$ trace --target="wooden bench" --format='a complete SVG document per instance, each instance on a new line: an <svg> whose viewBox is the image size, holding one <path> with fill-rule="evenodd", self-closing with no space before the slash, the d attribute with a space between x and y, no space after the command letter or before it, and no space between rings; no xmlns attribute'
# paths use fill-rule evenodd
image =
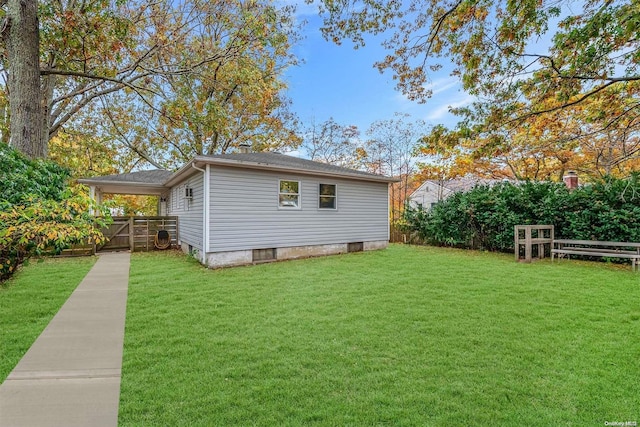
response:
<svg viewBox="0 0 640 427"><path fill-rule="evenodd" d="M570 258L570 255L575 255L599 257L622 258L631 260L632 270L637 271L640 259L640 243L599 241L561 239L553 240L553 247L551 251L552 263L555 256Z"/></svg>

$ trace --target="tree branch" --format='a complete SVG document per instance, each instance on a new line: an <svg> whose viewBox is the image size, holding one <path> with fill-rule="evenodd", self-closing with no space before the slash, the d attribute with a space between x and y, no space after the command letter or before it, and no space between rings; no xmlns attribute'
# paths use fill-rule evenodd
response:
<svg viewBox="0 0 640 427"><path fill-rule="evenodd" d="M131 83L120 78L115 78L88 73L49 68L41 69L40 75L49 75L72 76L115 83L124 87L127 87L137 92L142 91L148 91L155 94L155 92L150 89L136 86ZM145 74L134 77L131 81L137 80L150 74Z"/></svg>
<svg viewBox="0 0 640 427"><path fill-rule="evenodd" d="M557 111L573 106L577 105L581 103L610 86L620 82L621 81L610 81L583 95L577 99L570 102L566 102L554 107L542 110L530 112L523 115L510 120L509 120L503 124L508 125L521 121L531 117L539 116L545 114Z"/></svg>
<svg viewBox="0 0 640 427"><path fill-rule="evenodd" d="M126 146L137 154L142 158L147 161L154 166L159 169L163 169L162 165L157 162L144 150L140 149L130 142L127 136L123 133L113 117L109 108L103 102L104 111L113 127L123 142Z"/></svg>

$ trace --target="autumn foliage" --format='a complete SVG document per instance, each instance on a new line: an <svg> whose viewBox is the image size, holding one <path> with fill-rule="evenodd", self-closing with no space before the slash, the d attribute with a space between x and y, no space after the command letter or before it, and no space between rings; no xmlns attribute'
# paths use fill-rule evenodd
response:
<svg viewBox="0 0 640 427"><path fill-rule="evenodd" d="M449 0L346 0L340 1L326 0L321 2L324 10L324 34L336 42L348 39L363 47L366 34L383 35L387 55L375 64L381 71L390 70L399 90L410 99L425 103L437 90L437 72L449 71L469 96L467 104L449 110L461 119L452 130L438 125L424 138L420 153L435 158L422 174L449 178L470 174L483 176L538 180L558 180L567 170L578 170L583 177L598 179L608 175L624 177L640 168L640 65L638 29L640 21L640 9L634 0L572 2L548 0L483 0L471 1Z"/></svg>
<svg viewBox="0 0 640 427"><path fill-rule="evenodd" d="M11 276L19 265L31 256L47 252L56 252L74 243L92 243L101 242L104 238L100 230L107 220L95 218L90 211L98 209L79 187L72 188L68 186L69 173L52 162L29 160L5 144L0 144L0 282Z"/></svg>

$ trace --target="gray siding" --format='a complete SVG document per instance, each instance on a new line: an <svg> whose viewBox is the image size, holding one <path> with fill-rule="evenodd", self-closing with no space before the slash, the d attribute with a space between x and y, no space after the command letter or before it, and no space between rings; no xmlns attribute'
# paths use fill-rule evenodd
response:
<svg viewBox="0 0 640 427"><path fill-rule="evenodd" d="M410 205L414 208L418 208L420 206L428 211L435 204L445 199L451 195L452 191L434 183L426 181L412 194L410 195L409 200Z"/></svg>
<svg viewBox="0 0 640 427"><path fill-rule="evenodd" d="M234 168L211 167L210 232L210 252L281 247L388 240L388 184L282 173ZM278 207L278 188L280 179L300 181L301 195L301 209L282 209ZM318 188L320 183L337 185L337 210L318 209Z"/></svg>
<svg viewBox="0 0 640 427"><path fill-rule="evenodd" d="M202 251L203 247L203 198L204 194L203 187L203 173L199 172L171 188L170 195L167 202L168 214L178 216L179 220L179 240L192 246ZM185 189L187 186L193 189L193 197L191 201L184 199Z"/></svg>

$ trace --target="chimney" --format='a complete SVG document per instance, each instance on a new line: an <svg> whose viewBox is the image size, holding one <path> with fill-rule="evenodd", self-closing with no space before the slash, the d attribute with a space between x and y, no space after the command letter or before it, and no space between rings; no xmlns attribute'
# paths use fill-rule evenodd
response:
<svg viewBox="0 0 640 427"><path fill-rule="evenodd" d="M247 143L243 143L238 146L239 152L240 153L250 153L252 152L251 147L251 145Z"/></svg>
<svg viewBox="0 0 640 427"><path fill-rule="evenodd" d="M578 186L578 176L576 172L574 171L568 171L566 175L563 176L563 180L568 189L572 190L577 188Z"/></svg>

